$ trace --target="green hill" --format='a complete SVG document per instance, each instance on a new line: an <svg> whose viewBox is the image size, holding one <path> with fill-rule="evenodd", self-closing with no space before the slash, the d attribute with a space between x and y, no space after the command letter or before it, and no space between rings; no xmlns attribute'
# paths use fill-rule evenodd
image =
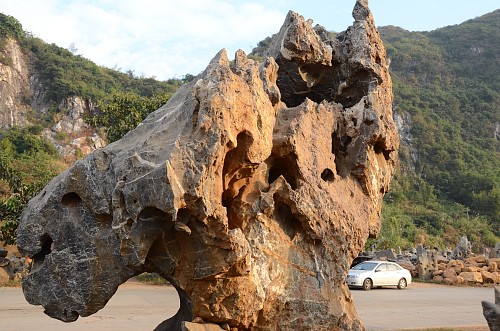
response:
<svg viewBox="0 0 500 331"><path fill-rule="evenodd" d="M382 229L378 239L368 241L368 246L374 245L380 248L408 247L420 243L425 245L454 248L460 236L467 235L478 252L484 246L494 246L500 239L500 46L500 10L454 26L450 26L429 32L411 32L395 26L380 27L379 31L386 47L394 89L394 114L402 140L400 148L400 166L393 182L392 190L386 196L383 210ZM272 38L267 37L256 46L251 55L257 59L261 58Z"/></svg>
<svg viewBox="0 0 500 331"><path fill-rule="evenodd" d="M500 10L454 26L450 26L429 32L411 32L392 26L379 28L390 59L390 69L394 84L394 111L397 117L409 119L410 140L403 139L400 151L401 166L391 193L387 195L383 216L384 226L378 244L384 246L406 245L417 242L433 245L453 247L460 235L467 235L475 244L477 250L483 245L492 246L499 241L500 227Z"/></svg>

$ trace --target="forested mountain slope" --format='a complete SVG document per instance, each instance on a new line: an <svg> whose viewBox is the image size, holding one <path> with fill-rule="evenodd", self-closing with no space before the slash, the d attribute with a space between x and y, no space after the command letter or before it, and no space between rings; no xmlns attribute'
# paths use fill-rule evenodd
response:
<svg viewBox="0 0 500 331"><path fill-rule="evenodd" d="M429 32L410 32L394 26L383 27L379 29L387 49L394 86L394 112L402 134L401 166L392 191L387 197L384 213L384 228L379 243L383 245L404 245L410 242L423 242L431 245L452 246L461 235L468 235L478 249L483 243L490 246L498 242L500 233L500 27L500 9L491 13L455 26L450 26Z"/></svg>
<svg viewBox="0 0 500 331"><path fill-rule="evenodd" d="M467 235L478 251L484 246L494 246L500 239L500 19L500 10L481 16L458 25L445 27L429 32L411 32L395 26L380 27L379 31L386 47L393 82L394 98L394 116L401 137L400 156L400 165L391 190L385 199L382 230L378 238L369 241L368 246L375 245L380 248L393 247L406 247L419 243L431 246L454 247L460 236ZM267 37L254 48L251 55L258 59L262 57L272 38Z"/></svg>

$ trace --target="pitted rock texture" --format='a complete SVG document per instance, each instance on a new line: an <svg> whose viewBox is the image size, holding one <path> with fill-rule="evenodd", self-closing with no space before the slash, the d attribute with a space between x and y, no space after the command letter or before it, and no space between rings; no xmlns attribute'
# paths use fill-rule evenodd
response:
<svg viewBox="0 0 500 331"><path fill-rule="evenodd" d="M350 262L363 248L367 238L378 234L382 197L388 189L396 160L399 141L391 112L392 97L391 82L385 60L385 51L365 1L358 1L353 12L355 22L349 29L333 38L321 27L315 27L296 13L289 13L264 62L259 64L238 50L234 63L230 63L224 50L217 54L206 69L191 83L182 87L166 105L149 115L145 121L119 141L96 151L53 180L29 204L22 216L17 239L20 250L35 259L33 268L23 283L24 295L30 304L43 305L48 315L66 321L93 314L104 306L119 286L130 277L146 271L159 273L176 287L180 298L180 309L176 315L159 325L157 330L180 330L182 322L196 320L242 330L363 330L344 279Z"/></svg>
<svg viewBox="0 0 500 331"><path fill-rule="evenodd" d="M495 303L487 301L481 301L484 316L487 321L490 331L500 331L500 288L495 286L494 291L495 299Z"/></svg>

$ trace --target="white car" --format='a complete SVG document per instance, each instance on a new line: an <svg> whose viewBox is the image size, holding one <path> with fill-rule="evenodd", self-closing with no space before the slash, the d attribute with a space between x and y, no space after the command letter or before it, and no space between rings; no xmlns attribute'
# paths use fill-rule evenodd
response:
<svg viewBox="0 0 500 331"><path fill-rule="evenodd" d="M379 286L397 286L398 289L404 289L412 282L412 278L410 272L400 266L396 263L385 261L366 261L358 264L349 270L346 280L347 285L350 287L360 287L365 290L369 290L374 287Z"/></svg>

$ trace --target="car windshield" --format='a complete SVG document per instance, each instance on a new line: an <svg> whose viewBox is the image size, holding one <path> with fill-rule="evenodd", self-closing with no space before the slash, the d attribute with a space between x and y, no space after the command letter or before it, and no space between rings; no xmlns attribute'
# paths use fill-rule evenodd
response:
<svg viewBox="0 0 500 331"><path fill-rule="evenodd" d="M379 263L369 262L363 262L357 265L352 268L354 270L373 270L378 264Z"/></svg>

